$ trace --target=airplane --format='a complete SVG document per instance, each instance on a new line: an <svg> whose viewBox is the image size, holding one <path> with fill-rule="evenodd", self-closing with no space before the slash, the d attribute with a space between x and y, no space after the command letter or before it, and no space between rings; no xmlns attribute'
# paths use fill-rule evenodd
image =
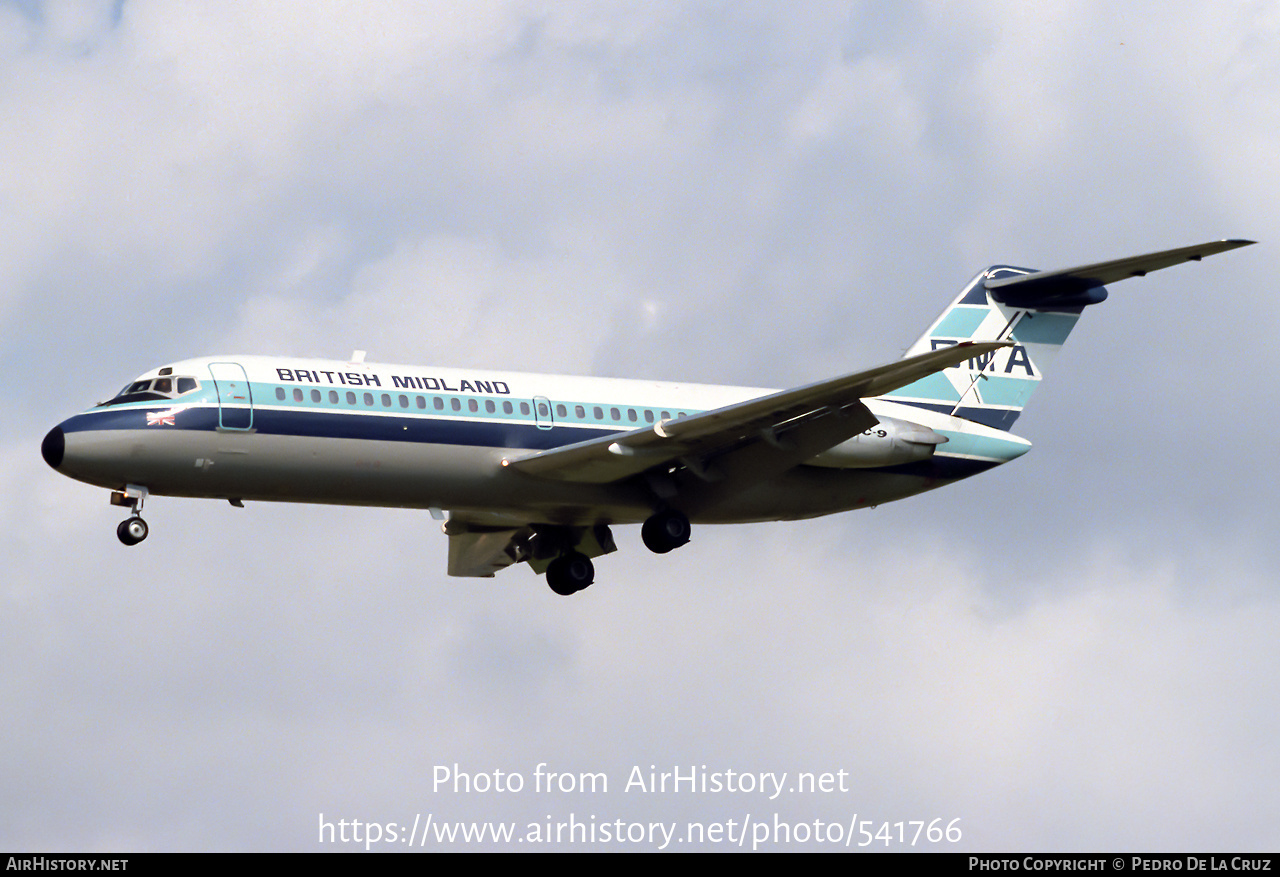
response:
<svg viewBox="0 0 1280 877"><path fill-rule="evenodd" d="M1050 272L996 264L977 274L899 361L787 390L532 374L372 363L358 350L345 362L284 357L212 356L175 362L140 374L116 395L52 428L41 444L48 465L70 477L110 490L112 504L131 509L116 531L122 544L137 545L150 534L140 512L151 495L217 498L239 507L250 500L425 509L444 525L450 576L485 577L524 561L558 594L568 596L594 583L594 558L616 551L611 526L640 523L642 542L655 553L666 553L689 542L692 525L803 519L881 504L956 482L1024 455L1031 443L1009 431L1084 309L1107 299L1107 284L1251 244L1248 240L1224 240Z"/></svg>

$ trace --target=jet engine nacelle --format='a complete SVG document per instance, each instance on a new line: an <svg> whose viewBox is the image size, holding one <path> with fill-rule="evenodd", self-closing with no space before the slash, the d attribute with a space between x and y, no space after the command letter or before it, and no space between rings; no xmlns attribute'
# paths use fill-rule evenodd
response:
<svg viewBox="0 0 1280 877"><path fill-rule="evenodd" d="M946 437L925 426L890 417L879 417L879 423L862 433L837 445L806 461L806 464L832 468L860 468L888 466L925 460L932 456L938 445L948 441Z"/></svg>

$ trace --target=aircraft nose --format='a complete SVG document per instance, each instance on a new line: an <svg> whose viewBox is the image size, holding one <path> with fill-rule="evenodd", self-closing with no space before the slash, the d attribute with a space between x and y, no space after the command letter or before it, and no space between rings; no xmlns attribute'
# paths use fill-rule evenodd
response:
<svg viewBox="0 0 1280 877"><path fill-rule="evenodd" d="M44 459L53 469L58 469L63 461L65 450L65 439L62 427L58 426L51 429L42 441L41 452Z"/></svg>

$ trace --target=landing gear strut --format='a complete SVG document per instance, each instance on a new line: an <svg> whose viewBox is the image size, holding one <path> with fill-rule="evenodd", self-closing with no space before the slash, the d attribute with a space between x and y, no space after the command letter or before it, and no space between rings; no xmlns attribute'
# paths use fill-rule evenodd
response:
<svg viewBox="0 0 1280 877"><path fill-rule="evenodd" d="M124 491L113 491L110 499L113 505L127 506L131 508L131 516L117 526L117 537L126 546L136 545L146 539L149 533L149 527L140 515L143 504L148 492L146 488L129 484Z"/></svg>
<svg viewBox="0 0 1280 877"><path fill-rule="evenodd" d="M661 554L666 553L689 542L691 529L688 518L678 510L669 509L655 514L646 520L642 526L642 541L651 551Z"/></svg>
<svg viewBox="0 0 1280 877"><path fill-rule="evenodd" d="M576 551L560 555L549 564L546 570L546 579L549 586L557 595L568 596L586 588L594 582L594 565L587 556Z"/></svg>

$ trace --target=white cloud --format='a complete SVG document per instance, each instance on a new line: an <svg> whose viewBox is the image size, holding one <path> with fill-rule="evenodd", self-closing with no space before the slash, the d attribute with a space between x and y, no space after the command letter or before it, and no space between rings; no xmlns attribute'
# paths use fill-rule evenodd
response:
<svg viewBox="0 0 1280 877"><path fill-rule="evenodd" d="M848 796L787 798L775 807L789 818L961 818L968 849L1254 849L1269 845L1276 803L1274 550L1264 536L1275 517L1265 445L1275 409L1260 358L1273 309L1263 246L1126 284L1082 326L1023 422L1038 448L1009 469L890 508L807 524L698 529L690 547L657 558L627 529L590 592L560 600L523 567L481 583L446 579L439 525L413 512L149 500L150 540L132 550L116 545L106 494L56 476L35 457L42 430L157 360L220 349L344 357L358 346L377 359L573 372L595 369L676 378L795 383L895 354L984 261L1043 260L1049 268L1225 234L1269 235L1268 166L1275 136L1271 13L1057 6L906 7L866 22L840 7L787 10L617 3L590 9L541 4L155 4L129 1L113 24L109 6L45 6L43 18L0 7L0 268L12 406L5 443L4 585L5 829L10 848L313 849L317 813L395 820L429 809L455 817L540 819L578 807L580 799L431 794L432 768L605 770L619 783L632 763L850 772ZM589 801L601 817L721 819L723 800L615 795Z"/></svg>

